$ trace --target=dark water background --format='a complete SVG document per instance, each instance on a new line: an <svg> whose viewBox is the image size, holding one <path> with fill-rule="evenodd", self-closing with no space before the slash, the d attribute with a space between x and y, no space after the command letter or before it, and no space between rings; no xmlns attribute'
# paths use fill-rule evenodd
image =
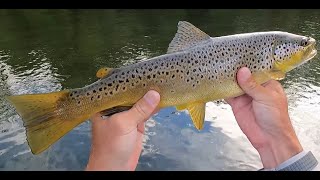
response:
<svg viewBox="0 0 320 180"><path fill-rule="evenodd" d="M37 156L32 155L26 141L25 129L23 128L21 119L4 99L4 95L15 94L51 92L57 90L81 87L96 81L95 73L101 66L118 67L165 53L169 43L175 34L178 21L187 20L212 36L218 36L241 33L260 31L278 30L311 36L320 41L320 10L314 10L0 10L0 170L83 170L87 163L90 147L90 123L86 121L64 137L45 152ZM256 170L262 167L257 153L250 144L237 125L229 106L222 102L209 102L207 106L205 126L203 131L199 132L194 128L188 115L183 112L176 113L174 108L167 108L162 110L148 122L143 151L137 170ZM320 106L320 63L318 55L314 60L289 73L286 79L281 81L288 96L290 114L294 126L303 146L307 150L311 150L320 161L320 118L319 114Z"/></svg>

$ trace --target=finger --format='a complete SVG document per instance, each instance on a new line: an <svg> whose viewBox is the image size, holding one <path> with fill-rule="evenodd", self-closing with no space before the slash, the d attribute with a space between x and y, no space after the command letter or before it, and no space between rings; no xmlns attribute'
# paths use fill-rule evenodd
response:
<svg viewBox="0 0 320 180"><path fill-rule="evenodd" d="M234 103L235 99L236 98L229 98L224 100L230 105L231 107L233 103Z"/></svg>
<svg viewBox="0 0 320 180"><path fill-rule="evenodd" d="M266 83L262 85L267 89L269 89L277 92L278 93L284 93L284 90L282 86L278 81L274 80L271 80Z"/></svg>
<svg viewBox="0 0 320 180"><path fill-rule="evenodd" d="M90 119L93 124L96 124L100 122L102 122L106 119L103 119L101 113L99 112L94 114L93 114Z"/></svg>
<svg viewBox="0 0 320 180"><path fill-rule="evenodd" d="M143 122L141 123L139 123L137 127L137 131L141 133L142 134L144 134L145 130L145 123Z"/></svg>
<svg viewBox="0 0 320 180"><path fill-rule="evenodd" d="M151 117L153 112L156 111L158 105L160 101L160 94L157 92L153 90L151 90L144 95L144 97L139 100L130 110L123 112L124 116L124 117L128 117L126 119L130 120L131 122L135 122L136 126L137 125L141 122L143 122L150 118Z"/></svg>
<svg viewBox="0 0 320 180"><path fill-rule="evenodd" d="M256 82L251 73L249 69L245 67L244 67L240 69L237 74L237 78L239 86L241 87L243 91L254 99L257 100L262 100L269 97L267 97L268 92L266 89Z"/></svg>
<svg viewBox="0 0 320 180"><path fill-rule="evenodd" d="M246 95L242 95L231 99L225 100L230 102L228 103L232 108L233 109L238 109L243 107L251 103L252 102L252 98L249 96L245 94Z"/></svg>

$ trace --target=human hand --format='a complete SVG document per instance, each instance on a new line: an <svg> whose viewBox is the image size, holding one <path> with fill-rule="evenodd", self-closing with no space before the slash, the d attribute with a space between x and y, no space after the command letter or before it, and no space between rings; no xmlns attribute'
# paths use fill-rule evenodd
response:
<svg viewBox="0 0 320 180"><path fill-rule="evenodd" d="M290 120L288 112L288 105L285 93L280 83L274 80L271 80L262 85L257 84L251 75L250 70L244 67L239 70L237 74L238 85L241 87L246 94L235 98L231 98L226 100L232 108L235 117L238 124L253 146L259 152L264 168L274 168L291 157L299 153L303 150L301 145L296 135Z"/></svg>
<svg viewBox="0 0 320 180"><path fill-rule="evenodd" d="M86 170L133 170L136 168L142 148L142 142L144 131L144 122L150 118L158 110L157 106L160 101L160 94L151 90L130 109L130 110L115 114L103 120L100 113L93 115L92 120L92 142L91 151L88 164Z"/></svg>

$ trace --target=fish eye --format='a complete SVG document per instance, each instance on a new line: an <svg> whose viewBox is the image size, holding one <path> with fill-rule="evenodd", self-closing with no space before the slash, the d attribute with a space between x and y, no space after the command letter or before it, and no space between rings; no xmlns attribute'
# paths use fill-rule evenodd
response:
<svg viewBox="0 0 320 180"><path fill-rule="evenodd" d="M303 38L300 43L301 46L307 46L308 44L308 42L309 38Z"/></svg>

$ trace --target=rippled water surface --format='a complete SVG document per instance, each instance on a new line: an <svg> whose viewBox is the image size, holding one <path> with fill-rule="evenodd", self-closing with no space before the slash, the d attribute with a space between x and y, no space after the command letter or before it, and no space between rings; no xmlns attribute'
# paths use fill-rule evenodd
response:
<svg viewBox="0 0 320 180"><path fill-rule="evenodd" d="M0 170L83 170L87 163L90 147L90 122L85 122L66 135L45 152L36 156L32 155L26 141L25 129L20 118L6 101L3 96L11 94L38 93L85 86L96 80L95 73L101 66L118 67L152 57L164 54L176 31L176 26L179 20L187 20L212 36L219 36L240 33L260 31L278 30L311 36L320 42L320 10L314 10L132 10L0 10L0 154ZM207 104L204 130L199 132L194 128L188 115L184 112L176 112L174 108L167 108L162 110L148 121L143 151L137 170L246 170L253 171L262 167L257 153L238 127L229 106L222 102L211 102ZM320 70L319 55L312 61L290 72L285 80L281 81L288 96L290 114L294 127L303 146L307 150L311 150L320 161Z"/></svg>

